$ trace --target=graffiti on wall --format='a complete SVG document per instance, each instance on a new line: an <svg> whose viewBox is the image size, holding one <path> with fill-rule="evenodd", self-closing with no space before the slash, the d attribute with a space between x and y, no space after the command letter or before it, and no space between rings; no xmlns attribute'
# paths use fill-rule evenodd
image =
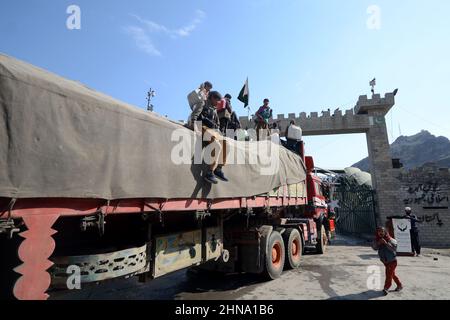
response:
<svg viewBox="0 0 450 320"><path fill-rule="evenodd" d="M414 187L412 186L406 188L407 194L404 200L404 205L410 205L412 204L428 206L449 206L450 198L448 194L442 192L441 188L438 183L433 183L431 184L420 184Z"/></svg>
<svg viewBox="0 0 450 320"><path fill-rule="evenodd" d="M440 217L439 213L435 213L434 215L426 215L418 216L417 219L419 222L424 223L424 222L428 223L437 222L438 227L442 227L444 224Z"/></svg>

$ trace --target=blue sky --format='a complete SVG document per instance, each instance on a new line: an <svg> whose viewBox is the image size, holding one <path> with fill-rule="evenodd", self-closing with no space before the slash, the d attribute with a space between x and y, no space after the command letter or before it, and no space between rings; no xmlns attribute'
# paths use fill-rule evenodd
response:
<svg viewBox="0 0 450 320"><path fill-rule="evenodd" d="M185 96L202 81L210 80L219 91L237 96L247 76L250 84L251 106L254 110L265 97L270 97L275 114L282 114L353 108L359 95L371 93L367 82L376 76L378 81L377 91L383 93L399 88L396 106L387 118L391 143L399 134L412 135L425 128L436 135L450 136L450 105L449 100L450 76L450 0L370 0L320 0L174 1L153 1L143 0L125 1L5 0L0 3L0 51L80 82L126 102L142 107L146 105L146 93L150 86L158 92L154 102L157 112L176 120L186 119L189 111ZM365 135L336 136L306 138L308 153L315 156L317 165L328 168L338 168L350 165L367 155ZM81 30L66 29L67 7L73 3L81 8ZM369 29L366 23L370 16L366 11L370 5L377 5L381 10L380 30ZM235 98L234 105L240 115L248 114Z"/></svg>

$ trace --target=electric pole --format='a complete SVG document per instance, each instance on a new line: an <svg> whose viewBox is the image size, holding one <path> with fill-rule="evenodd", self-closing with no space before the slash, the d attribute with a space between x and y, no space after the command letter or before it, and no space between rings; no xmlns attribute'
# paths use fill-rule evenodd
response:
<svg viewBox="0 0 450 320"><path fill-rule="evenodd" d="M151 112L153 112L154 108L153 104L151 103L152 97L153 99L156 95L156 93L151 87L147 94L147 110Z"/></svg>

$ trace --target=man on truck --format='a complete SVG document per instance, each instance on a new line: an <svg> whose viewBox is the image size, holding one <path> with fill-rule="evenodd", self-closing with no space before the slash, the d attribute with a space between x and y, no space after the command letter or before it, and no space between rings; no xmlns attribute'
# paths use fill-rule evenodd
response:
<svg viewBox="0 0 450 320"><path fill-rule="evenodd" d="M231 101L232 97L230 94L226 94L224 98L225 98L225 102L221 107L217 109L218 114L220 123L220 130L222 134L226 135L226 132L229 127L231 121L231 117L233 110L232 111Z"/></svg>
<svg viewBox="0 0 450 320"><path fill-rule="evenodd" d="M204 178L208 183L217 184L218 182L217 178L223 181L227 182L228 180L225 176L222 169L226 163L227 147L226 141L219 131L220 124L216 109L217 106L221 103L225 103L220 93L216 91L211 91L204 105L199 104L195 106L190 117L191 121L191 126L193 129L195 122L200 121L202 128L202 136L207 143L207 146L213 145L212 159L209 164L209 169L205 175Z"/></svg>
<svg viewBox="0 0 450 320"><path fill-rule="evenodd" d="M208 98L208 97L210 90L212 90L213 86L211 82L207 81L200 85L198 89L193 90L188 96L188 100L191 110L193 110L200 105L203 106Z"/></svg>
<svg viewBox="0 0 450 320"><path fill-rule="evenodd" d="M259 141L261 137L260 135L261 131L265 133L266 136L270 135L269 130L269 121L272 116L272 110L269 105L270 103L269 99L264 99L263 104L258 110L255 115L256 117L256 122L257 140Z"/></svg>

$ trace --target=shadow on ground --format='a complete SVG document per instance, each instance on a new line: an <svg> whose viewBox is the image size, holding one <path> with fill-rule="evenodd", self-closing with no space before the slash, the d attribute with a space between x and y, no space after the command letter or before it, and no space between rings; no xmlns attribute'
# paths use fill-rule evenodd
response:
<svg viewBox="0 0 450 320"><path fill-rule="evenodd" d="M60 300L111 300L119 299L162 300L192 299L196 300L213 298L209 294L214 292L213 299L221 299L225 300L238 299L243 292L250 291L253 287L267 281L262 277L257 275L247 274L231 274L225 275L216 273L202 272L197 274L184 271L179 271L151 281L147 283L139 283L136 278L128 279L119 279L107 281L100 286L94 284L84 285L83 290L71 291L53 291L51 295L51 299Z"/></svg>
<svg viewBox="0 0 450 320"><path fill-rule="evenodd" d="M358 257L359 257L363 260L369 260L378 258L378 256L375 252L374 254L366 254L358 255Z"/></svg>
<svg viewBox="0 0 450 320"><path fill-rule="evenodd" d="M251 291L252 287L267 282L267 280L260 275L238 273L223 275L224 274L206 273L201 273L197 275L189 275L189 271L188 274L186 284L183 289L184 289L183 297L190 293L195 294L212 292L222 292L221 299L234 299L239 298L235 291L240 290L239 295L242 295L242 290Z"/></svg>
<svg viewBox="0 0 450 320"><path fill-rule="evenodd" d="M384 295L381 291L377 291L371 290L370 291L360 292L362 293L351 294L343 296L333 297L327 300L370 300L380 298L384 296Z"/></svg>

